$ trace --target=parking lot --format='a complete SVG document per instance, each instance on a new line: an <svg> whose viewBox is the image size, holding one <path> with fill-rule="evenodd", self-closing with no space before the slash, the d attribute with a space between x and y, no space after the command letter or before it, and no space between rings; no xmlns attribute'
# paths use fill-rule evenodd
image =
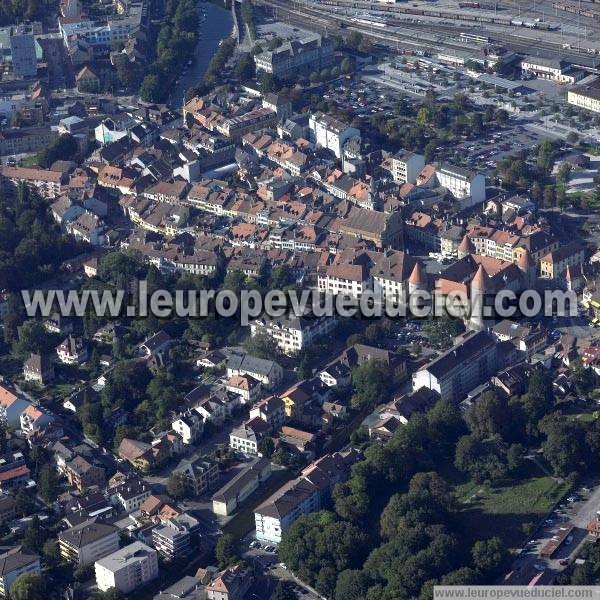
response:
<svg viewBox="0 0 600 600"><path fill-rule="evenodd" d="M595 481L595 488L582 487L570 494L544 522L521 550L519 556L512 564L513 574L510 583L516 585L526 585L538 574L545 571L557 573L565 569L574 559L581 545L587 538L587 524L596 517L596 513L600 508L600 487ZM572 530L550 558L541 557L540 552L550 542L565 533L567 528L573 526Z"/></svg>
<svg viewBox="0 0 600 600"><path fill-rule="evenodd" d="M288 580L292 582L294 586L294 590L298 598L304 600L320 600L321 596L316 591L297 579L293 573L289 570L285 564L280 562L277 552L277 544L255 540L252 536L247 536L242 543L242 548L241 557L256 569L260 570L266 575L268 588L267 590L262 589L260 594L256 594L256 598L262 600L270 598L279 580Z"/></svg>

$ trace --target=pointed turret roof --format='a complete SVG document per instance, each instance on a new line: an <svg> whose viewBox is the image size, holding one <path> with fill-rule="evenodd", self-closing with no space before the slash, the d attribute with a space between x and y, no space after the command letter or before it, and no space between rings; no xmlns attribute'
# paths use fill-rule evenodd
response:
<svg viewBox="0 0 600 600"><path fill-rule="evenodd" d="M570 265L567 265L565 276L566 281L572 281L572 277Z"/></svg>
<svg viewBox="0 0 600 600"><path fill-rule="evenodd" d="M483 291L487 291L487 280L488 276L482 264L480 264L478 269L471 283L471 289L476 290Z"/></svg>
<svg viewBox="0 0 600 600"><path fill-rule="evenodd" d="M415 285L422 285L424 282L424 276L421 265L420 261L416 261L415 265L408 280L409 283Z"/></svg>

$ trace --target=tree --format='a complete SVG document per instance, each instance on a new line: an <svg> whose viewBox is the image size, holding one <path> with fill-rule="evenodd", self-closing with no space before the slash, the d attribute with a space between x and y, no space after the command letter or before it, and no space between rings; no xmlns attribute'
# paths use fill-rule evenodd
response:
<svg viewBox="0 0 600 600"><path fill-rule="evenodd" d="M129 289L130 282L137 277L142 267L141 257L133 253L113 252L109 252L100 258L98 264L98 277L105 282L113 285L119 289Z"/></svg>
<svg viewBox="0 0 600 600"><path fill-rule="evenodd" d="M505 125L508 121L509 116L507 111L504 109L498 109L495 113L495 118L496 122L500 125Z"/></svg>
<svg viewBox="0 0 600 600"><path fill-rule="evenodd" d="M474 567L491 580L497 575L505 562L509 558L509 553L501 539L498 537L489 538L491 539L478 541L473 545L472 554Z"/></svg>
<svg viewBox="0 0 600 600"><path fill-rule="evenodd" d="M337 579L335 591L335 600L359 600L363 599L369 587L369 578L362 570L352 570L348 569L340 573Z"/></svg>
<svg viewBox="0 0 600 600"><path fill-rule="evenodd" d="M492 438L484 441L479 439L473 435L467 435L460 438L456 446L455 457L455 466L460 470L468 474L478 483L483 483L487 481L494 482L499 480L506 475L507 467L504 449L500 439L496 438Z"/></svg>
<svg viewBox="0 0 600 600"><path fill-rule="evenodd" d="M40 518L36 515L34 515L25 533L23 540L23 544L33 552L40 553L48 536L47 532L41 525Z"/></svg>
<svg viewBox="0 0 600 600"><path fill-rule="evenodd" d="M572 165L567 162L562 162L558 170L557 177L557 181L565 184L569 182L572 170Z"/></svg>
<svg viewBox="0 0 600 600"><path fill-rule="evenodd" d="M103 592L98 591L97 593L92 596L94 600L124 600L125 596L120 590L114 587L112 587L107 590Z"/></svg>
<svg viewBox="0 0 600 600"><path fill-rule="evenodd" d="M351 31L346 40L347 45L351 48L358 49L361 43L362 43L363 37L361 33L356 30Z"/></svg>
<svg viewBox="0 0 600 600"><path fill-rule="evenodd" d="M261 332L248 338L244 344L244 347L247 353L253 356L260 358L272 360L276 360L280 357L280 352L276 341L266 333Z"/></svg>
<svg viewBox="0 0 600 600"><path fill-rule="evenodd" d="M432 345L443 350L451 347L453 343L454 338L463 331L462 322L458 319L447 315L440 317L431 317L426 320L423 327L423 331Z"/></svg>
<svg viewBox="0 0 600 600"><path fill-rule="evenodd" d="M19 330L19 340L14 344L13 351L20 356L27 356L31 353L41 353L47 350L50 344L50 339L42 323L36 320L30 319L23 324Z"/></svg>
<svg viewBox="0 0 600 600"><path fill-rule="evenodd" d="M266 436L259 442L258 447L259 452L266 458L271 458L275 450L275 446L272 437Z"/></svg>
<svg viewBox="0 0 600 600"><path fill-rule="evenodd" d="M589 392L593 384L593 377L591 369L585 367L580 359L579 359L572 362L570 366L571 375L571 379L575 387L578 394L582 396Z"/></svg>
<svg viewBox="0 0 600 600"><path fill-rule="evenodd" d="M43 546L42 553L46 566L50 568L53 568L60 564L62 559L59 551L57 539L55 538L51 538L46 541Z"/></svg>
<svg viewBox="0 0 600 600"><path fill-rule="evenodd" d="M509 433L510 425L510 415L507 402L499 398L494 392L485 392L481 397L470 409L467 414L467 421L473 435L481 439L484 439L496 434L503 436L503 437Z"/></svg>
<svg viewBox="0 0 600 600"><path fill-rule="evenodd" d="M58 479L55 468L49 464L44 464L41 468L38 478L38 489L41 496L46 502L50 503L56 500L58 493Z"/></svg>
<svg viewBox="0 0 600 600"><path fill-rule="evenodd" d="M321 511L299 517L283 535L279 550L280 559L303 580L330 596L334 592L336 572L359 567L364 556L367 536L360 527L349 523L336 521L335 516L331 512Z"/></svg>
<svg viewBox="0 0 600 600"><path fill-rule="evenodd" d="M566 139L568 143L572 145L576 144L579 139L579 134L576 132L572 131L568 134Z"/></svg>
<svg viewBox="0 0 600 600"><path fill-rule="evenodd" d="M425 105L419 109L417 114L416 121L419 126L424 127L429 123L430 113L429 109Z"/></svg>
<svg viewBox="0 0 600 600"><path fill-rule="evenodd" d="M239 57L235 69L235 73L236 77L242 81L248 80L254 76L254 72L255 70L254 66L255 64L251 54L249 53L242 53Z"/></svg>
<svg viewBox="0 0 600 600"><path fill-rule="evenodd" d="M160 78L155 74L147 74L144 78L140 87L139 93L142 100L146 102L156 102L160 100L162 93L162 88Z"/></svg>
<svg viewBox="0 0 600 600"><path fill-rule="evenodd" d="M342 61L340 65L341 72L344 74L348 74L350 73L352 69L352 65L350 59L346 57Z"/></svg>
<svg viewBox="0 0 600 600"><path fill-rule="evenodd" d="M542 444L543 455L552 467L556 475L566 476L573 472L579 471L585 464L586 453L584 431L581 423L574 421L567 421L557 413L553 413L542 419L539 428L542 433L546 434L546 439Z"/></svg>
<svg viewBox="0 0 600 600"><path fill-rule="evenodd" d="M182 500L189 496L190 490L189 482L187 476L183 473L172 473L167 481L166 488L168 494L177 500Z"/></svg>
<svg viewBox="0 0 600 600"><path fill-rule="evenodd" d="M115 57L114 62L117 74L117 77L122 85L127 89L135 89L139 84L141 74L137 62L133 62L128 59L127 55L123 54L119 54Z"/></svg>
<svg viewBox="0 0 600 600"><path fill-rule="evenodd" d="M73 575L74 578L77 582L82 583L88 580L93 577L94 571L94 564L81 566L74 570Z"/></svg>
<svg viewBox="0 0 600 600"><path fill-rule="evenodd" d="M217 543L215 553L219 568L223 569L229 566L236 564L239 560L236 549L235 538L230 534L224 534L219 539Z"/></svg>
<svg viewBox="0 0 600 600"><path fill-rule="evenodd" d="M277 91L280 87L280 83L277 77L271 73L263 73L259 79L259 85L262 95Z"/></svg>
<svg viewBox="0 0 600 600"><path fill-rule="evenodd" d="M352 374L352 381L354 389L354 394L351 401L352 406L356 408L374 407L389 400L389 396L391 391L392 378L389 367L387 364L379 360L370 360L356 368Z"/></svg>
<svg viewBox="0 0 600 600"><path fill-rule="evenodd" d="M69 134L62 134L54 143L43 150L37 155L37 161L40 166L47 168L49 168L55 161L60 160L68 161L73 159L77 154L79 148L77 140Z"/></svg>
<svg viewBox="0 0 600 600"><path fill-rule="evenodd" d="M47 586L45 578L41 575L36 573L24 573L16 579L10 588L10 596L11 600L46 600Z"/></svg>
<svg viewBox="0 0 600 600"><path fill-rule="evenodd" d="M519 471L524 461L524 457L526 449L521 443L516 443L511 445L508 449L507 454L507 466L510 473L514 475Z"/></svg>
<svg viewBox="0 0 600 600"><path fill-rule="evenodd" d="M23 517L27 516L32 513L35 507L35 503L30 494L23 488L20 488L15 497L15 509L17 514Z"/></svg>
<svg viewBox="0 0 600 600"><path fill-rule="evenodd" d="M279 580L277 584L273 598L273 600L296 600L298 597L294 590L294 586L292 582L287 580Z"/></svg>

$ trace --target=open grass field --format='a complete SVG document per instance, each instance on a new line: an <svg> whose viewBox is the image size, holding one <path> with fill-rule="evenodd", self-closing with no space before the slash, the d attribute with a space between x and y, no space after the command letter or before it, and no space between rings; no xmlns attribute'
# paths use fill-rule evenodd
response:
<svg viewBox="0 0 600 600"><path fill-rule="evenodd" d="M509 547L519 546L527 535L526 531L535 527L542 518L546 516L568 489L568 485L544 473L540 466L532 462L528 462L527 468L523 470L523 477L497 486L479 485L472 481L458 484L455 488L456 497L462 508L461 515L466 531L472 531L475 540L487 535L497 535L503 538Z"/></svg>

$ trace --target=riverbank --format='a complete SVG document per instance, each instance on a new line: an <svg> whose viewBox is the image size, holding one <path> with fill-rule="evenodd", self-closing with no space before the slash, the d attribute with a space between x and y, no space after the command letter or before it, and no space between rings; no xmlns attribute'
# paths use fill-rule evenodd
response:
<svg viewBox="0 0 600 600"><path fill-rule="evenodd" d="M233 21L231 10L224 8L222 3L207 1L198 3L197 7L200 15L199 38L192 64L188 66L175 85L169 97L169 103L177 107L182 105L187 90L195 86L201 81L212 58L220 46L220 42L230 36L233 31Z"/></svg>

